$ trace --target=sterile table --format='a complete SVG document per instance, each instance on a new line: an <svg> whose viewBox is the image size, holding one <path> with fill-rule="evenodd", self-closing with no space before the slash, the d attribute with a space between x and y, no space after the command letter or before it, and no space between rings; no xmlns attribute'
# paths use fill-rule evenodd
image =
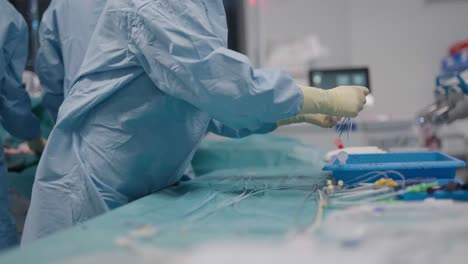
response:
<svg viewBox="0 0 468 264"><path fill-rule="evenodd" d="M58 233L20 249L15 249L0 256L0 263L65 263L78 257L125 250L117 244L120 238L127 237L130 232L146 225L154 228L155 233L149 237L137 239L138 243L169 249L182 249L210 241L229 241L242 239L265 240L282 240L290 231L302 229L313 223L316 210L315 191L324 181L325 174L321 170L321 161L322 153L312 147L303 145L293 140L274 137L253 137L234 144L229 142L209 143L196 158L196 169L202 176L192 181L181 183L166 190L153 194L65 231ZM212 166L214 162L219 168Z"/></svg>

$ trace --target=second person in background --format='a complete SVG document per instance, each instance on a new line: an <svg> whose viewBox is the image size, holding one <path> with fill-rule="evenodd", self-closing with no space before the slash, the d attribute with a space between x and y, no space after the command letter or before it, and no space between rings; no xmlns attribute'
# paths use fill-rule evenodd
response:
<svg viewBox="0 0 468 264"><path fill-rule="evenodd" d="M46 141L41 138L41 134L39 121L32 112L30 99L22 82L22 75L26 65L28 46L28 30L27 25L23 18L10 3L5 0L0 0L0 125L15 137L28 140L29 147L38 154L42 152ZM3 142L0 136L0 141L2 145L0 149L0 251L18 244L17 230L10 203L7 169L7 164L4 159Z"/></svg>
<svg viewBox="0 0 468 264"><path fill-rule="evenodd" d="M59 108L65 99L77 74L84 58L90 40L102 11L107 0L52 0L41 21L39 34L40 40L40 46L37 54L36 63L36 70L40 80L43 93L43 104L52 116L54 122L56 121Z"/></svg>

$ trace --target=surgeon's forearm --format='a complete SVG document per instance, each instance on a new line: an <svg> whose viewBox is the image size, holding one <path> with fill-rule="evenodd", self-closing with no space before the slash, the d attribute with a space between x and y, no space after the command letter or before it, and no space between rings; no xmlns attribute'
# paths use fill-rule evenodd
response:
<svg viewBox="0 0 468 264"><path fill-rule="evenodd" d="M279 70L267 69L254 69L247 58L240 54L224 49L218 49L205 59L189 66L193 71L193 76L204 76L198 83L196 98L191 98L196 105L224 124L234 129L241 129L246 128L254 130L266 123L273 123L297 115L301 110L303 102L303 95L300 88L287 73ZM210 65L223 70L216 70L201 72L203 65Z"/></svg>

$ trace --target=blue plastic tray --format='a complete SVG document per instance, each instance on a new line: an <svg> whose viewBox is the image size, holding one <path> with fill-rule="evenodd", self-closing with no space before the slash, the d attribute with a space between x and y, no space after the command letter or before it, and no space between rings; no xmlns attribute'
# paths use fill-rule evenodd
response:
<svg viewBox="0 0 468 264"><path fill-rule="evenodd" d="M396 171L404 175L406 179L417 178L455 179L457 168L466 167L466 163L440 152L418 152L414 153L396 153L374 154L350 154L345 165L340 165L337 159L333 164L324 166L323 170L332 172L336 180L342 180L346 183L354 179L367 173L374 172ZM388 174L388 176L396 180L402 180L396 175ZM374 182L379 179L375 177L367 182Z"/></svg>

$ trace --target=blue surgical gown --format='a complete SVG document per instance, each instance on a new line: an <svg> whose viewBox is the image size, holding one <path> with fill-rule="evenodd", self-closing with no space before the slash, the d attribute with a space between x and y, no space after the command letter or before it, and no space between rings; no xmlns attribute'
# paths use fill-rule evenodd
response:
<svg viewBox="0 0 468 264"><path fill-rule="evenodd" d="M53 0L46 11L43 15L40 26L40 47L37 53L36 66L36 70L40 79L43 93L42 103L50 113L54 121L56 120L59 108L71 87L72 83L78 72L85 55L88 45L97 22L107 0Z"/></svg>
<svg viewBox="0 0 468 264"><path fill-rule="evenodd" d="M209 127L219 133L234 137L241 137L256 133L265 133L276 129L276 121L299 114L303 101L302 93L290 76L279 70L253 68L248 58L227 48L227 26L222 0L123 0L119 1L108 1L98 22L77 78L59 111L57 124L52 132L37 171L23 238L25 243L91 218L112 209L169 186L178 181L187 167Z"/></svg>
<svg viewBox="0 0 468 264"><path fill-rule="evenodd" d="M28 45L28 30L25 21L12 5L5 0L0 0L0 123L12 135L26 140L40 137L39 120L31 113L31 103L28 95L22 82L22 75L26 64ZM7 166L4 158L3 147L0 147L0 250L11 246L17 243L17 232L15 222L11 210L8 194L7 171Z"/></svg>

